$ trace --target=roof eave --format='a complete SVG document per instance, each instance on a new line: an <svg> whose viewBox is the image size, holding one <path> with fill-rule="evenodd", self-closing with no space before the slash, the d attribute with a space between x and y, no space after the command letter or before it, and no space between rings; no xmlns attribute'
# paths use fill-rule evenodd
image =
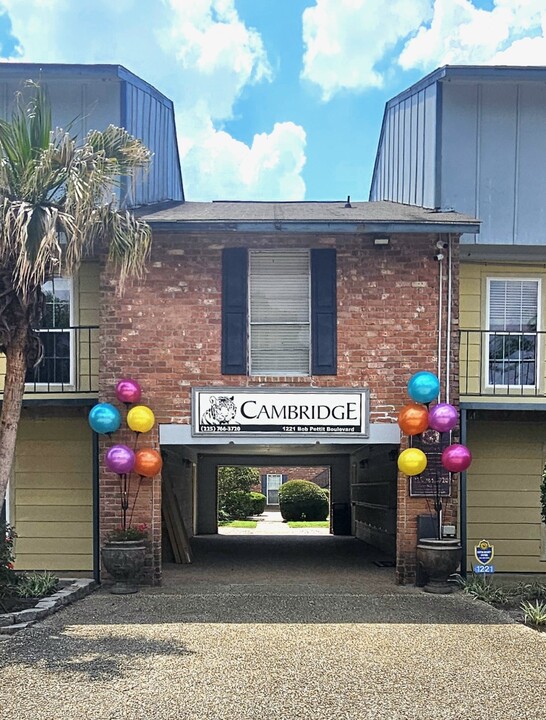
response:
<svg viewBox="0 0 546 720"><path fill-rule="evenodd" d="M480 225L476 222L442 222L428 223L392 221L337 222L273 221L226 221L175 220L171 221L147 219L148 223L154 232L221 232L312 233L359 234L373 234L382 233L386 234L447 233L459 234L468 233L479 233Z"/></svg>

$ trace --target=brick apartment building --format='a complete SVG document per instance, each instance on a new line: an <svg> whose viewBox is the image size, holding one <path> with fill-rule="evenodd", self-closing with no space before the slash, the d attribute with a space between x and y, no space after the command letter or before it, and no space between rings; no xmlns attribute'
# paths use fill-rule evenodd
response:
<svg viewBox="0 0 546 720"><path fill-rule="evenodd" d="M47 292L70 313L70 327L41 329L54 335L66 356L49 358L27 387L13 473L5 513L18 530L17 568L98 571L100 540L119 523L119 482L102 461L111 440L93 435L87 422L88 409L98 401L116 402L113 388L121 377L133 377L143 386L143 402L152 408L158 422L144 442L160 448L165 462L161 475L143 483L133 519L151 526L150 580L161 581L162 497L167 484L178 498L187 535L217 533L216 469L225 464L277 467L329 468L334 534L350 533L389 554L396 562L398 582L414 579L418 516L429 513L427 499L410 496L408 479L396 472L401 440L395 417L407 398L406 383L416 370L437 372L452 401L457 401L458 240L462 233L478 233L477 220L454 212L437 212L392 202L233 202L185 203L174 133L173 105L155 89L119 66L41 66L9 64L0 73L5 98L27 77L38 77L48 85L60 124L81 113L81 131L115 122L142 137L155 153L153 170L123 200L152 225L153 249L145 279L129 283L122 297L98 257L86 260L76 278L57 278ZM444 260L437 262L438 244L445 246Z"/></svg>

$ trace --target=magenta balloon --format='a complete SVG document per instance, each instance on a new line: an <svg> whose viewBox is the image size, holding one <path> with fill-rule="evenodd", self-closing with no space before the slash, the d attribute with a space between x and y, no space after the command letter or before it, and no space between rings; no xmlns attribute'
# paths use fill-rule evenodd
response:
<svg viewBox="0 0 546 720"><path fill-rule="evenodd" d="M472 461L472 456L470 451L466 446L459 444L452 444L446 448L442 453L441 459L443 465L448 471L456 473L465 471L470 465Z"/></svg>
<svg viewBox="0 0 546 720"><path fill-rule="evenodd" d="M429 427L434 430L441 432L447 432L453 429L457 425L458 419L458 411L453 405L446 403L440 403L429 409Z"/></svg>
<svg viewBox="0 0 546 720"><path fill-rule="evenodd" d="M140 401L142 393L141 388L138 382L130 378L126 378L119 381L116 386L116 393L117 399L121 402L130 404L137 403Z"/></svg>
<svg viewBox="0 0 546 720"><path fill-rule="evenodd" d="M121 475L132 471L135 463L135 453L126 445L119 444L111 447L107 452L105 458L105 462L108 469L113 472Z"/></svg>

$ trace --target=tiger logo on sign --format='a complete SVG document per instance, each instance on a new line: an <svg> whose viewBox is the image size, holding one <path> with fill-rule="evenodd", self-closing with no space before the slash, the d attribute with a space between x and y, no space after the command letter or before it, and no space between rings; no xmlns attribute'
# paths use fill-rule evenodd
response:
<svg viewBox="0 0 546 720"><path fill-rule="evenodd" d="M211 407L205 411L201 417L200 424L207 426L213 426L233 424L240 424L238 423L233 423L237 410L234 400L234 396L211 396L209 399Z"/></svg>

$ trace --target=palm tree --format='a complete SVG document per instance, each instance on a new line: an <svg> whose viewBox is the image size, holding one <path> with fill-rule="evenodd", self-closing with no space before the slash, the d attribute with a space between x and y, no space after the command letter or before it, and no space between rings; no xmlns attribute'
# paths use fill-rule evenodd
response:
<svg viewBox="0 0 546 720"><path fill-rule="evenodd" d="M128 212L118 210L113 197L123 178L130 178L149 164L151 155L147 148L123 129L111 125L104 132L90 131L81 144L66 130L52 128L51 109L46 93L40 86L32 84L32 97L25 102L23 93L18 93L11 122L0 120L0 351L7 357L3 400L0 415L0 507L4 498L12 467L27 370L40 362L41 344L35 328L39 327L43 304L42 284L48 279L61 273L74 274L83 258L97 246L105 250L109 264L118 272L120 289L129 276L140 276L149 253L151 237L149 227Z"/></svg>

